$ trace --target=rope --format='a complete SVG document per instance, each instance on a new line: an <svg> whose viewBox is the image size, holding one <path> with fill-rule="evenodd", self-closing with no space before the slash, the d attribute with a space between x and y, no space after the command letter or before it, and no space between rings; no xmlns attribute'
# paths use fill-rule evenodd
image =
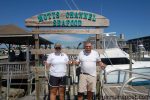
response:
<svg viewBox="0 0 150 100"><path fill-rule="evenodd" d="M100 0L100 13L102 16L103 12L103 6L102 1L104 0Z"/></svg>
<svg viewBox="0 0 150 100"><path fill-rule="evenodd" d="M70 10L72 10L71 6L70 5L67 0L65 0L66 3Z"/></svg>

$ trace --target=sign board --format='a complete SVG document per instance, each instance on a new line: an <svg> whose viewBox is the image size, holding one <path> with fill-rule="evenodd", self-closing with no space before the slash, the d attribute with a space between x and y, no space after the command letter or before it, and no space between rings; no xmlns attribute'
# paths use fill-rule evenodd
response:
<svg viewBox="0 0 150 100"><path fill-rule="evenodd" d="M49 27L89 27L87 26L92 27L105 27L109 26L109 20L106 18L104 16L89 12L85 11L75 10L58 10L54 11L51 11L39 14L25 20L25 23L27 27L43 27L41 26L46 27L46 26Z"/></svg>

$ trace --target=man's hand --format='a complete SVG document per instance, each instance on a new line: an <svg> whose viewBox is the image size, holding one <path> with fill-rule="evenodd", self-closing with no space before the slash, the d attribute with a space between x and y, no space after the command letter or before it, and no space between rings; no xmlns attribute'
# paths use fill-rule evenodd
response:
<svg viewBox="0 0 150 100"><path fill-rule="evenodd" d="M73 62L74 61L70 60L69 59L68 64L72 65L70 64L73 64Z"/></svg>
<svg viewBox="0 0 150 100"><path fill-rule="evenodd" d="M73 62L74 65L79 65L81 63L75 60Z"/></svg>

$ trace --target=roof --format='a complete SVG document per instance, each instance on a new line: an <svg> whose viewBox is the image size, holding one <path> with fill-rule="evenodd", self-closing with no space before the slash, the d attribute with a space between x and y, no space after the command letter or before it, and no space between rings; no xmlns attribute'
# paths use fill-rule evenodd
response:
<svg viewBox="0 0 150 100"><path fill-rule="evenodd" d="M24 34L25 35L30 33L25 30L15 25L11 24L8 25L0 25L0 35L14 35L18 34L19 35Z"/></svg>
<svg viewBox="0 0 150 100"><path fill-rule="evenodd" d="M0 43L10 44L23 45L27 45L29 42L29 45L34 45L35 43L35 41L33 40L35 40L33 36L24 36L18 35L20 36L15 36L1 37L0 35ZM39 44L44 44L42 45L47 44L53 44L53 43L41 37L39 37Z"/></svg>
<svg viewBox="0 0 150 100"><path fill-rule="evenodd" d="M15 25L0 25L0 43L10 44L25 45L29 43L29 45L33 45L35 44L35 40L32 34L31 34L25 30ZM45 39L41 37L39 37L39 41L40 43L38 44L53 44L52 42Z"/></svg>
<svg viewBox="0 0 150 100"><path fill-rule="evenodd" d="M129 41L134 41L146 39L150 39L150 36L145 36L143 37L136 38L132 39L127 40Z"/></svg>

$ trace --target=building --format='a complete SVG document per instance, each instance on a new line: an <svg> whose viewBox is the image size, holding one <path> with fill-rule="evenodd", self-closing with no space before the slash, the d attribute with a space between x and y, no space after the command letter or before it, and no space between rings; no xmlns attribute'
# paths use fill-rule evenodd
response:
<svg viewBox="0 0 150 100"><path fill-rule="evenodd" d="M143 45L146 51L150 51L150 36L144 36L146 37L142 37L128 40L127 43L128 44L132 44L132 48L133 52L137 52L138 50L138 46Z"/></svg>

